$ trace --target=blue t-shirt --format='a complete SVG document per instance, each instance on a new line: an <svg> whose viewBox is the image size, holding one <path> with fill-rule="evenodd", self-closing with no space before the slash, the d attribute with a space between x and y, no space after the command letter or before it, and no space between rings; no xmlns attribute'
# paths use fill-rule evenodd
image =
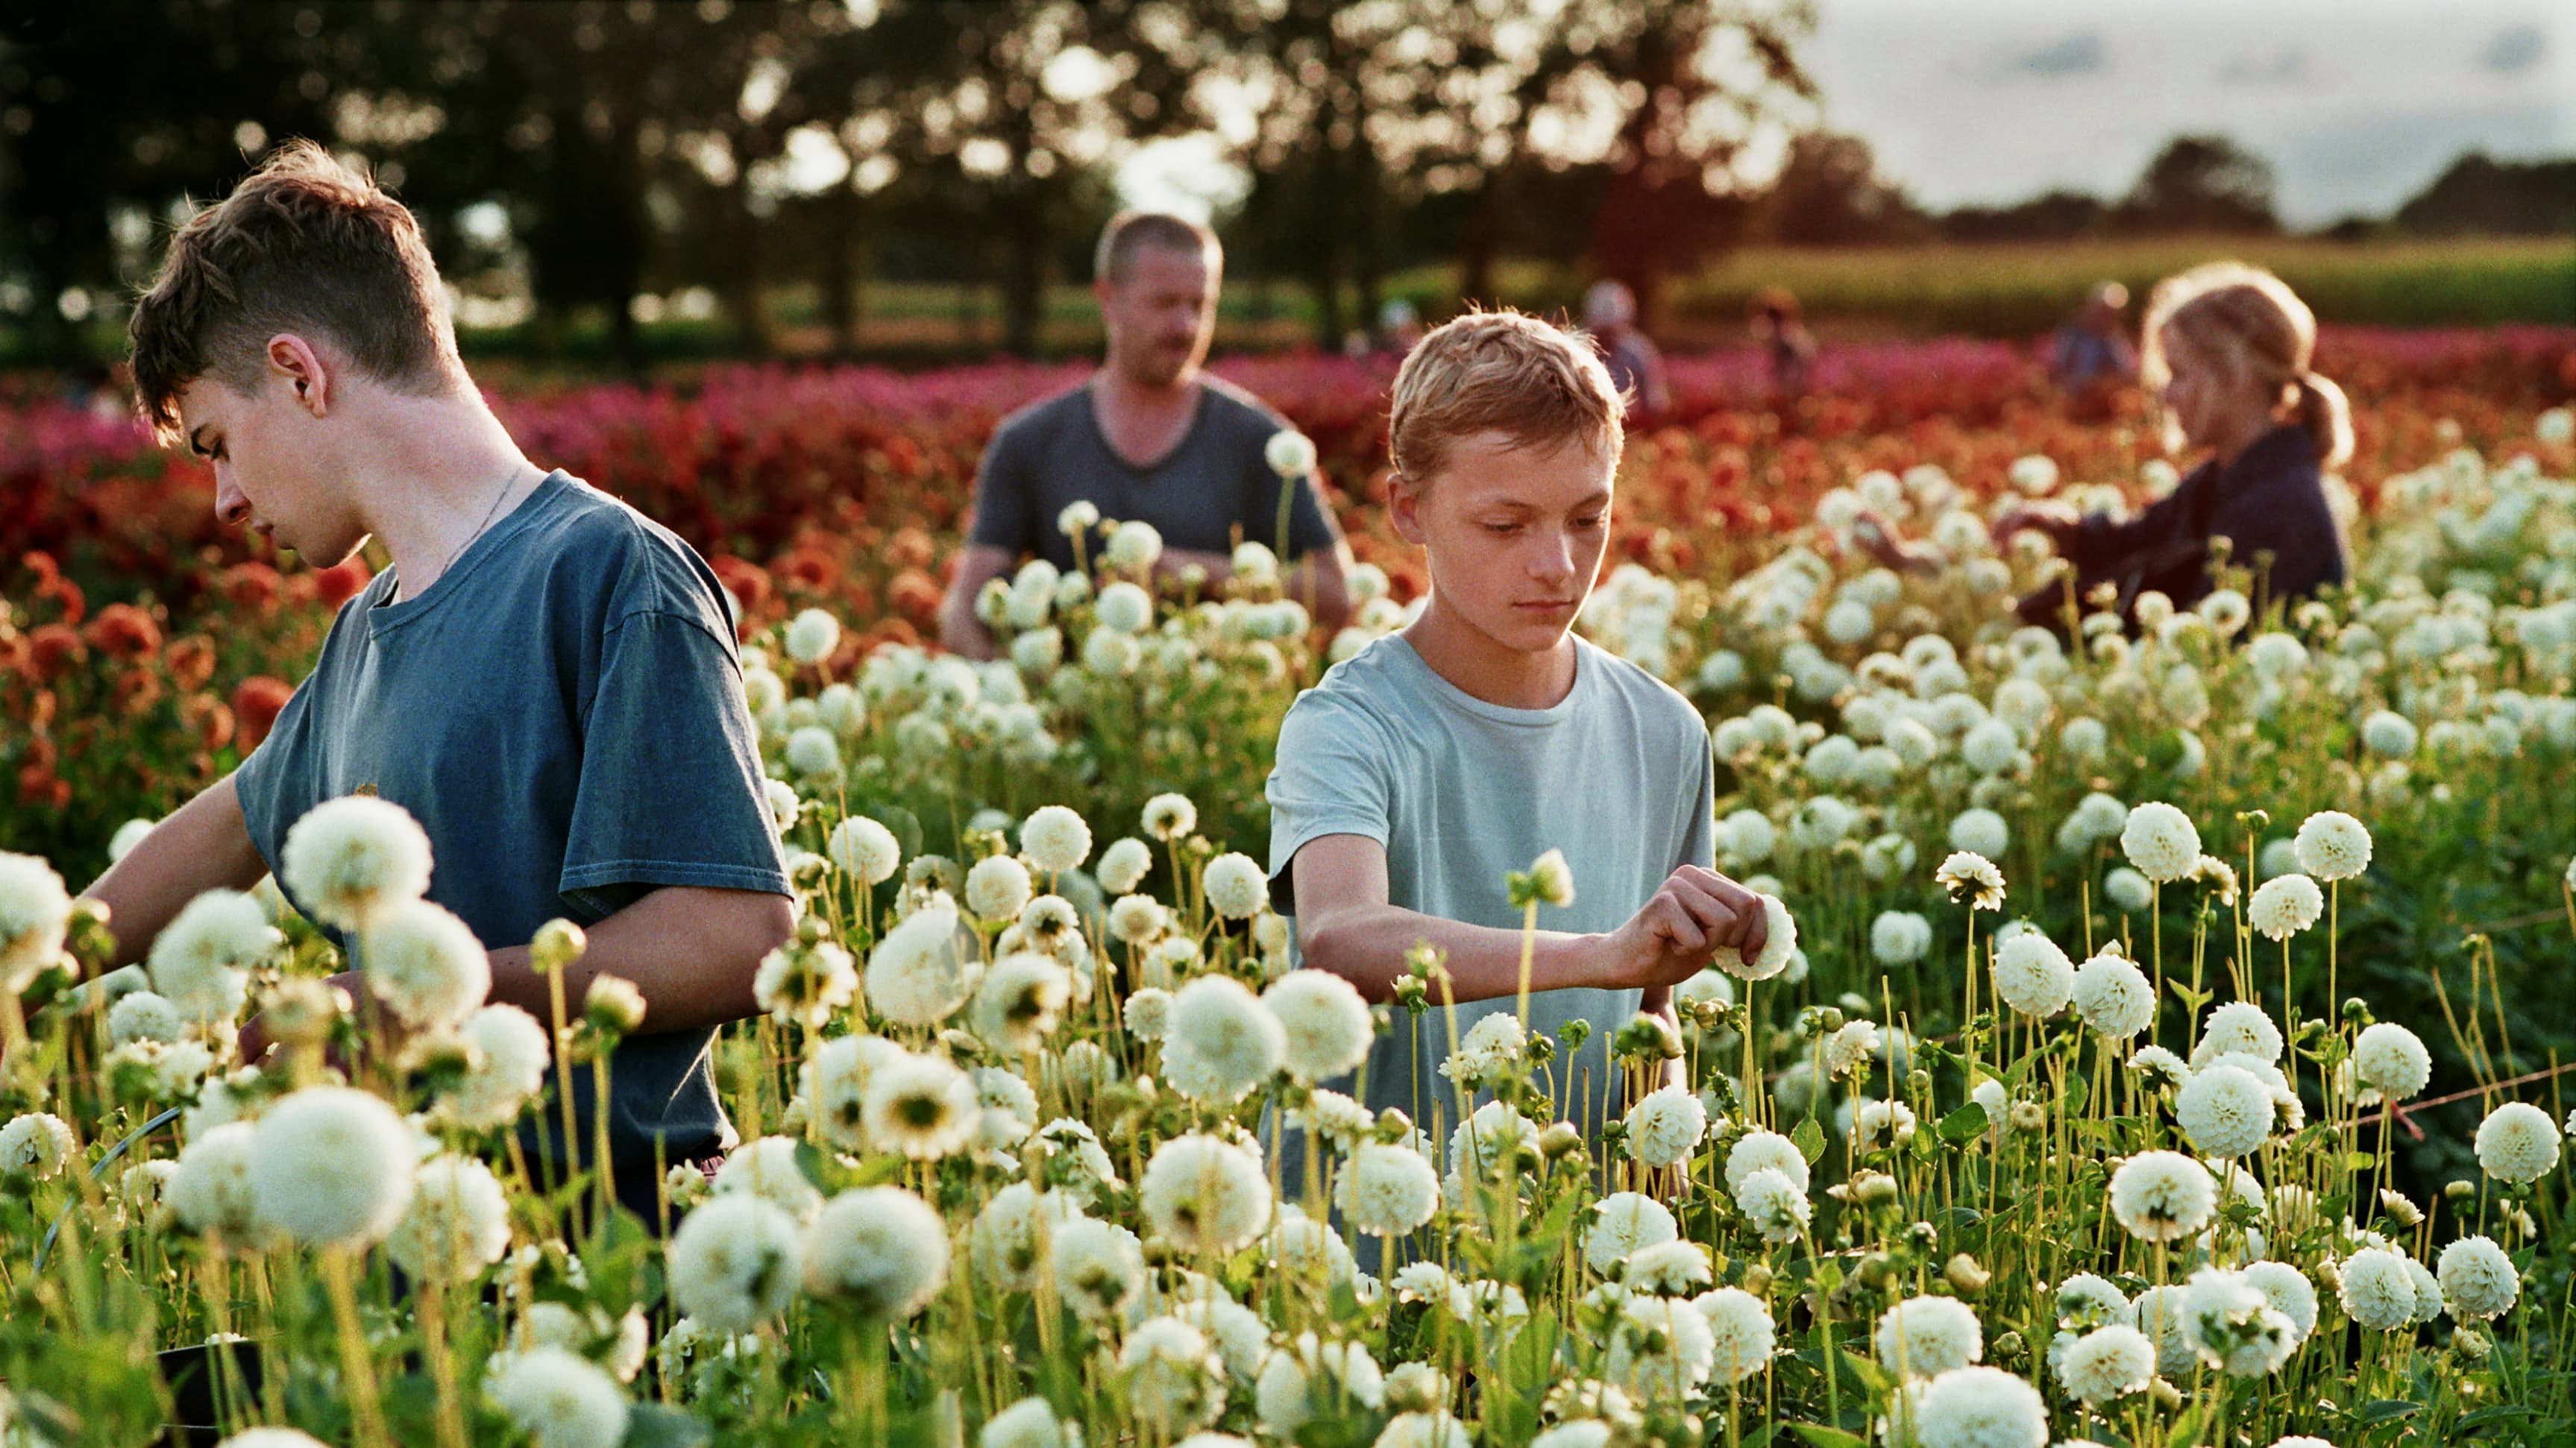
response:
<svg viewBox="0 0 2576 1448"><path fill-rule="evenodd" d="M619 501L559 471L468 545L420 596L392 603L398 575L390 568L338 611L315 668L234 778L251 839L274 871L289 827L315 804L367 792L405 807L423 826L434 852L429 898L459 916L489 949L524 945L552 917L592 924L662 885L789 893L763 793L764 773L744 698L730 601L714 574L689 545ZM608 1134L612 1167L630 1183L651 1173L658 1135L668 1162L707 1157L734 1141L706 1068L711 1028L631 1036L614 1054ZM583 1148L592 1141L589 1071L573 1072Z"/></svg>

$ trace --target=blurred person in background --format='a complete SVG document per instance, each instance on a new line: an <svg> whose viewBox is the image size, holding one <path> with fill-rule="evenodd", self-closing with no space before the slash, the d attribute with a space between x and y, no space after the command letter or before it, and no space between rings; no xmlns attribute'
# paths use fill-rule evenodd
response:
<svg viewBox="0 0 2576 1448"><path fill-rule="evenodd" d="M1658 415L1669 409L1671 401L1662 354L1637 325L1635 296L1628 286L1612 278L1597 281L1585 295L1582 324L1601 350L1615 386L1626 399L1629 420Z"/></svg>
<svg viewBox="0 0 2576 1448"><path fill-rule="evenodd" d="M993 657L996 644L974 609L981 589L1034 555L1067 572L1079 566L1072 539L1058 524L1068 507L1087 502L1101 519L1150 523L1164 539L1154 572L1174 582L1195 568L1211 592L1233 578L1232 553L1238 541L1264 544L1279 554L1285 596L1304 605L1320 628L1339 628L1351 612L1346 580L1351 554L1325 503L1319 475L1283 480L1265 458L1269 439L1292 425L1256 396L1203 370L1213 331L1222 267L1220 243L1206 226L1160 212L1125 212L1111 220L1097 247L1094 288L1107 336L1105 361L1089 380L1004 418L988 445L978 472L973 523L940 610L941 643L973 659ZM1288 488L1285 533L1281 532L1282 488ZM1082 559L1097 557L1094 539Z"/></svg>
<svg viewBox="0 0 2576 1448"><path fill-rule="evenodd" d="M1376 351L1402 359L1422 339L1424 332L1417 307L1407 298L1395 297L1387 300L1379 310L1376 344Z"/></svg>
<svg viewBox="0 0 2576 1448"><path fill-rule="evenodd" d="M2047 368L2051 383L2079 407L2097 416L2107 416L2116 390L2139 376L2139 358L2125 331L2126 287L2113 280L2096 285L2081 308L2053 333L2049 343Z"/></svg>
<svg viewBox="0 0 2576 1448"><path fill-rule="evenodd" d="M1750 310L1750 326L1756 342L1762 347L1769 373L1771 404L1782 411L1790 411L1806 390L1816 347L1812 334L1803 326L1801 306L1794 294L1784 288L1772 287L1758 293Z"/></svg>
<svg viewBox="0 0 2576 1448"><path fill-rule="evenodd" d="M2044 533L2071 569L2018 603L2025 622L2064 629L2070 605L2108 585L2116 612L2130 618L2141 594L2159 592L2177 608L2192 608L2217 588L2218 540L2225 539L2224 563L2250 570L2253 615L2345 582L2349 552L2326 490L2326 474L2349 459L2353 446L2348 404L2340 387L2311 369L2317 327L2311 309L2273 273L2241 263L2221 260L2166 278L2150 296L2139 375L2160 404L2168 450L2203 458L2169 495L2127 520L2097 512L2079 517L2062 503L2042 499L2006 506L1990 526L1993 543L2005 548L2024 530ZM1926 571L1943 566L1937 549L1900 540L1886 517L1867 511L1854 529L1857 544L1886 566Z"/></svg>

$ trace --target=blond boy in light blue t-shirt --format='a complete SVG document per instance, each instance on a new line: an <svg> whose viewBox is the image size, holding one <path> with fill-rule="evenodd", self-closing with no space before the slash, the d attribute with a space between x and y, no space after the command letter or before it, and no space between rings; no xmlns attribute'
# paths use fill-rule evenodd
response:
<svg viewBox="0 0 2576 1448"><path fill-rule="evenodd" d="M1581 1050L1559 1054L1549 1070L1565 1115L1588 1129L1622 1109L1608 1041L1640 1008L1669 1013L1668 991L1728 949L1759 953L1766 919L1757 897L1713 870L1713 768L1705 725L1689 703L1661 681L1570 632L1604 560L1622 439L1622 399L1585 338L1508 310L1462 316L1424 337L1401 366L1392 397L1389 516L1399 536L1424 550L1432 592L1418 619L1330 670L1285 716L1267 794L1273 813L1270 871L1279 908L1294 918L1302 965L1342 975L1370 1001L1389 1001L1417 943L1442 952L1457 1014L1398 1012L1366 1064L1365 1104L1400 1107L1426 1128L1456 1115L1454 1088L1437 1067L1480 1018L1517 1009L1524 934L1504 878L1554 848L1571 863L1573 903L1543 912L1529 971L1531 1031L1550 1034L1579 1017L1593 1028Z"/></svg>

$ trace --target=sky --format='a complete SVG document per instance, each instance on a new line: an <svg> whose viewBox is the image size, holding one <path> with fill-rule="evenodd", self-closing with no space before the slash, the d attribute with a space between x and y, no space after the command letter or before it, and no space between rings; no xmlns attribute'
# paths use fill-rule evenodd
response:
<svg viewBox="0 0 2576 1448"><path fill-rule="evenodd" d="M2186 131L2223 131L2273 164L2283 220L2298 228L2392 210L2472 145L2502 159L2576 155L2576 4L2565 0L2278 0L2090 0L2080 5L2004 0L1820 0L1818 31L1802 54L1819 86L1822 124L1869 140L1886 177L1932 208L2017 200L2057 186L2106 195L2122 194L2168 137Z"/></svg>
<svg viewBox="0 0 2576 1448"><path fill-rule="evenodd" d="M2273 164L2278 211L2293 228L2319 227L2351 214L2385 215L2474 146L2502 160L2576 156L2576 4L2568 0L2022 0L1818 0L1818 30L1800 53L1819 87L1816 123L1869 141L1884 177L1932 209L2016 201L2059 186L2116 198L2169 138L2190 131L2222 131ZM1217 160L1213 136L1151 145L1121 168L1120 188L1132 202L1202 213L1239 193L1244 178Z"/></svg>

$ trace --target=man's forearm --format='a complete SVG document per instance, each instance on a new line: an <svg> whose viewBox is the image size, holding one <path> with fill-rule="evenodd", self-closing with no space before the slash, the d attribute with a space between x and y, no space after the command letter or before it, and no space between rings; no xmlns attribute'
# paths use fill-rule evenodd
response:
<svg viewBox="0 0 2576 1448"><path fill-rule="evenodd" d="M145 838L80 893L107 906L117 949L106 965L110 969L144 960L155 938L186 905L208 889L250 889L266 872L266 864L248 835L233 778L228 774L157 825Z"/></svg>
<svg viewBox="0 0 2576 1448"><path fill-rule="evenodd" d="M1420 943L1443 952L1449 981L1446 998L1462 1003L1515 995L1521 986L1522 931L1473 925L1386 905L1348 908L1300 925L1304 962L1345 978L1370 1002L1390 1000L1407 952ZM1542 930L1533 937L1529 987L1534 992L1560 988L1609 986L1602 964L1601 937ZM1442 987L1433 984L1432 999L1442 1000Z"/></svg>
<svg viewBox="0 0 2576 1448"><path fill-rule="evenodd" d="M671 887L654 891L587 929L588 949L565 971L566 1010L577 1014L592 979L604 973L632 981L647 1001L647 1014L637 1034L652 1034L710 1026L756 1014L752 983L761 959L786 939L793 927L793 910L784 896ZM545 978L529 967L529 946L518 944L491 951L491 999L521 1007L544 1021L550 1016L549 986Z"/></svg>

